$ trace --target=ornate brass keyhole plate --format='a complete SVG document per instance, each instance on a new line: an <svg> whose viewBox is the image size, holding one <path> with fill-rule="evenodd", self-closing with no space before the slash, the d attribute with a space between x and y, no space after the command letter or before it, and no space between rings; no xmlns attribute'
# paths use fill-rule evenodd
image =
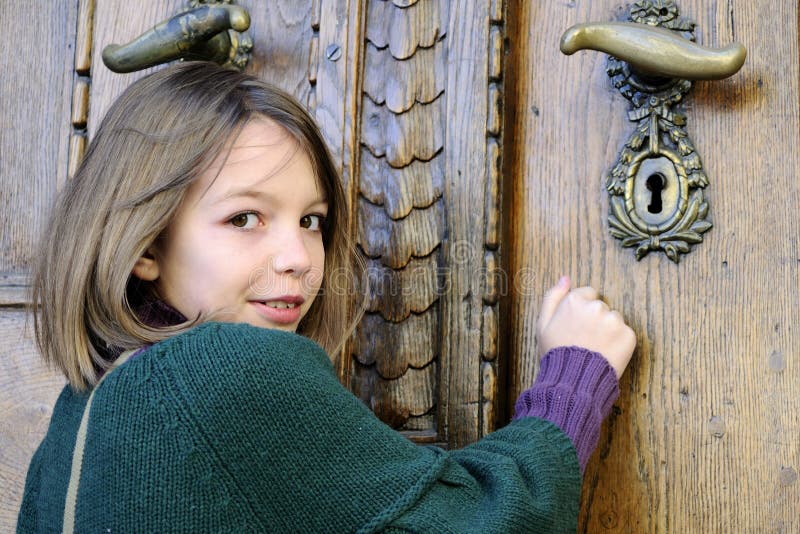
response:
<svg viewBox="0 0 800 534"><path fill-rule="evenodd" d="M608 59L607 72L614 86L633 104L627 116L636 126L607 177L607 188L610 195L611 211L609 221L612 236L621 239L624 247L636 247L636 258L640 259L652 251L662 251L672 260L678 263L680 255L689 252L692 245L702 242L703 236L713 225L706 219L709 209L702 192L709 183L699 156L686 130L686 115L674 109L691 87L690 80L649 76L638 73L627 63L612 56ZM633 22L660 26L681 33L683 37L693 40L694 23L679 17L675 2L657 2L642 0L632 6L629 18Z"/></svg>
<svg viewBox="0 0 800 534"><path fill-rule="evenodd" d="M687 118L678 106L691 88L691 79L720 79L736 73L744 62L746 51L740 43L734 43L722 49L709 49L694 43L694 22L680 16L676 3L671 0L638 0L629 9L628 22L581 24L569 28L562 37L561 50L567 55L586 48L608 52L607 73L612 83L632 105L627 117L636 125L606 177L606 185L610 198L609 233L621 240L623 247L635 247L637 261L653 251L660 251L677 264L681 256L703 241L703 236L713 225L707 220L709 208L703 193L709 182L700 158L686 129Z"/></svg>

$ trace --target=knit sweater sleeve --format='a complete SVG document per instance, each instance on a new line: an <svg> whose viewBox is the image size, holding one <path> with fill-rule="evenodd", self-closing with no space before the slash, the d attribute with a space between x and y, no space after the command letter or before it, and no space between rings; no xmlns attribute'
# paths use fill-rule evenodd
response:
<svg viewBox="0 0 800 534"><path fill-rule="evenodd" d="M195 476L218 484L225 503L236 503L237 513L253 517L252 528L268 531L320 531L343 532L415 531L464 532L575 531L581 478L576 454L568 437L556 425L535 417L523 418L461 450L449 452L415 445L379 421L361 402L339 384L329 359L317 345L298 335L240 325L226 325L210 323L176 339L169 358L153 357L178 397L175 419L190 426L193 457L211 459Z"/></svg>
<svg viewBox="0 0 800 534"><path fill-rule="evenodd" d="M37 515L37 502L40 490L41 482L41 448L38 448L33 457L29 467L24 491L17 522L16 530L17 534L22 534L33 533L37 531L38 518Z"/></svg>
<svg viewBox="0 0 800 534"><path fill-rule="evenodd" d="M583 471L597 443L602 422L609 414L614 402L619 397L619 387L615 372L608 362L598 353L579 347L555 347L543 357L537 377L533 385L522 393L515 404L515 420L524 417L539 417L555 424L567 434L574 445Z"/></svg>

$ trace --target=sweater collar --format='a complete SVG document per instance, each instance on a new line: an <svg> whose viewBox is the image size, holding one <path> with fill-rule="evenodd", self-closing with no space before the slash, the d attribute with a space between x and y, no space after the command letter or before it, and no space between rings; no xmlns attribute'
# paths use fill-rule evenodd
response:
<svg viewBox="0 0 800 534"><path fill-rule="evenodd" d="M135 313L144 324L156 328L160 327L173 326L187 321L187 318L179 311L162 300L154 299L144 302L135 308Z"/></svg>

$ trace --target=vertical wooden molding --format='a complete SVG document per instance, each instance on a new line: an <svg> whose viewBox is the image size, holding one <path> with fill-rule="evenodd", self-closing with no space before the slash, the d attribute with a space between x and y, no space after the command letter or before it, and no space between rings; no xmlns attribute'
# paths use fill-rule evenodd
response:
<svg viewBox="0 0 800 534"><path fill-rule="evenodd" d="M80 0L78 15L75 54L75 68L71 118L71 130L70 138L67 177L71 178L75 173L84 155L87 143L87 131L90 95L93 21L95 9L95 0Z"/></svg>
<svg viewBox="0 0 800 534"><path fill-rule="evenodd" d="M310 113L315 113L317 106L316 94L317 78L319 70L320 53L319 50L319 27L321 12L321 0L315 0L312 4L311 19L311 24L312 34L309 47L308 67L308 71L307 75L310 89L306 106Z"/></svg>
<svg viewBox="0 0 800 534"><path fill-rule="evenodd" d="M311 26L313 31L318 32L320 27L321 4L321 0L313 0L311 11Z"/></svg>
<svg viewBox="0 0 800 534"><path fill-rule="evenodd" d="M93 26L95 7L95 0L80 0L78 18L75 58L75 71L80 75L86 76L90 75L92 50Z"/></svg>
<svg viewBox="0 0 800 534"><path fill-rule="evenodd" d="M440 418L448 433L448 443L457 449L478 440L484 431L484 376L494 376L494 370L483 366L481 341L483 328L485 281L484 249L487 158L487 137L489 70L489 22L490 0L462 3L450 10L448 25L447 97L445 147L445 196L447 204L446 225L449 233L443 245L443 254L447 262L446 274L448 291L442 295L441 310L442 367L440 389L444 398L441 403ZM487 406L487 411L491 417L491 406Z"/></svg>
<svg viewBox="0 0 800 534"><path fill-rule="evenodd" d="M503 395L497 388L498 361L499 309L499 299L508 293L509 276L501 269L500 250L502 192L501 188L503 128L503 82L505 25L503 0L492 0L489 7L488 70L488 91L486 140L486 174L484 246L486 250L484 257L484 271L486 275L486 291L484 295L484 305L481 346L482 363L484 370L482 374L483 407L479 434L484 435L493 431L498 423L498 405Z"/></svg>

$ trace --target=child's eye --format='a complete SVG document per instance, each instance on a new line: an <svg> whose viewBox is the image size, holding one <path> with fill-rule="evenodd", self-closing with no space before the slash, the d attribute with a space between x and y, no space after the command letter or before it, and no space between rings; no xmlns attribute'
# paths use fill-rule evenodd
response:
<svg viewBox="0 0 800 534"><path fill-rule="evenodd" d="M314 231L321 231L324 221L324 217L320 215L306 215L301 218L300 223L301 227Z"/></svg>
<svg viewBox="0 0 800 534"><path fill-rule="evenodd" d="M245 229L250 229L255 227L258 223L258 218L256 213L250 212L245 212L233 216L228 222L232 224L235 227Z"/></svg>

